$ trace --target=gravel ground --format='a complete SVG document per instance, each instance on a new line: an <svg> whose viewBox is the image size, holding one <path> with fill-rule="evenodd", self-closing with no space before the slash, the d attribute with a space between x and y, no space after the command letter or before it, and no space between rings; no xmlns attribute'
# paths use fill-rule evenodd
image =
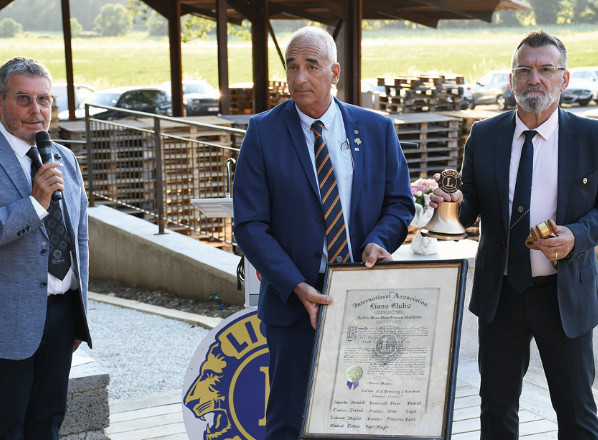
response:
<svg viewBox="0 0 598 440"><path fill-rule="evenodd" d="M94 347L91 351L86 344L82 344L78 352L93 359L110 374L109 396L110 400L128 399L173 390L182 392L183 379L194 352L203 338L209 333L207 329L176 320L97 302L90 300L88 306L88 318ZM227 306L222 309L218 302L204 303L194 300L178 298L168 293L127 287L114 282L93 280L90 284L90 290L97 293L102 293L194 313L225 318L243 308L238 306Z"/></svg>

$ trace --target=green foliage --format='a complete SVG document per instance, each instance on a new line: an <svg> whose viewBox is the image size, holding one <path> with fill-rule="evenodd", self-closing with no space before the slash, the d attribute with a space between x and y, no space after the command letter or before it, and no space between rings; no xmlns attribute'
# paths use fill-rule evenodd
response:
<svg viewBox="0 0 598 440"><path fill-rule="evenodd" d="M240 26L229 23L227 28L227 32L229 36L236 37L243 41L251 41L251 23L247 20L243 20L242 25Z"/></svg>
<svg viewBox="0 0 598 440"><path fill-rule="evenodd" d="M197 39L208 39L208 34L215 26L215 22L207 19L191 15L186 15L181 18L181 38L182 42L187 43Z"/></svg>
<svg viewBox="0 0 598 440"><path fill-rule="evenodd" d="M121 36L126 34L132 27L132 19L129 15L126 8L120 4L106 4L101 9L99 14L94 21L94 29L102 36Z"/></svg>
<svg viewBox="0 0 598 440"><path fill-rule="evenodd" d="M529 4L530 3L535 16L535 20L537 25L542 25L553 24L557 23L557 18L559 11L559 0L529 0Z"/></svg>
<svg viewBox="0 0 598 440"><path fill-rule="evenodd" d="M162 16L154 11L146 21L146 25L150 36L164 36L168 35L168 21Z"/></svg>
<svg viewBox="0 0 598 440"><path fill-rule="evenodd" d="M74 38L80 36L83 31L83 28L76 18L71 18L70 21L71 36Z"/></svg>
<svg viewBox="0 0 598 440"><path fill-rule="evenodd" d="M0 38L12 38L21 33L22 31L22 25L17 22L11 18L5 18L0 21Z"/></svg>

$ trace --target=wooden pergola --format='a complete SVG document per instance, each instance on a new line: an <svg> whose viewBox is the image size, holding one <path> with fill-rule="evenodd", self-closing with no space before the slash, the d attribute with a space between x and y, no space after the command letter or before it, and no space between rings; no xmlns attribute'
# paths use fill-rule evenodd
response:
<svg viewBox="0 0 598 440"><path fill-rule="evenodd" d="M219 87L221 94L221 113L228 114L230 110L227 42L227 23L241 24L243 20L251 21L254 98L254 113L267 110L268 88L268 34L272 37L282 61L282 53L271 25L271 20L286 19L306 19L330 26L338 46L342 69L341 85L344 102L360 105L362 19L387 19L406 20L434 28L443 19L479 20L491 22L493 12L510 9L529 9L529 4L519 0L289 0L141 0L168 20L173 116L182 116L184 111L182 84L183 75L181 41L181 16L191 14L211 19L216 21ZM68 106L73 120L75 107L70 22L70 0L61 0L66 66ZM14 0L0 0L0 10L9 4Z"/></svg>

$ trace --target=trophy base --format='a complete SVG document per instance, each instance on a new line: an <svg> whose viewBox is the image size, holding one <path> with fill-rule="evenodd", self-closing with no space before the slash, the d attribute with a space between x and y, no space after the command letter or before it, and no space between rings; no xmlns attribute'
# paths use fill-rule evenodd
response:
<svg viewBox="0 0 598 440"><path fill-rule="evenodd" d="M468 233L443 233L434 231L430 231L426 229L422 229L421 234L426 237L430 237L435 238L441 240L450 240L457 241L468 238Z"/></svg>

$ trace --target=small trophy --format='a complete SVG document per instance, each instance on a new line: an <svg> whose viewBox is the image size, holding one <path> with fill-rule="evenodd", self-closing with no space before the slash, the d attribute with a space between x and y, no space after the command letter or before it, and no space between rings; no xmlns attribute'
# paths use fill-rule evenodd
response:
<svg viewBox="0 0 598 440"><path fill-rule="evenodd" d="M452 240L456 241L467 238L467 234L464 227L460 223L458 218L459 210L459 203L443 201L434 212L432 218L422 229L422 235L444 240ZM440 189L449 194L456 192L461 184L461 180L458 171L451 169L442 171L438 185Z"/></svg>

